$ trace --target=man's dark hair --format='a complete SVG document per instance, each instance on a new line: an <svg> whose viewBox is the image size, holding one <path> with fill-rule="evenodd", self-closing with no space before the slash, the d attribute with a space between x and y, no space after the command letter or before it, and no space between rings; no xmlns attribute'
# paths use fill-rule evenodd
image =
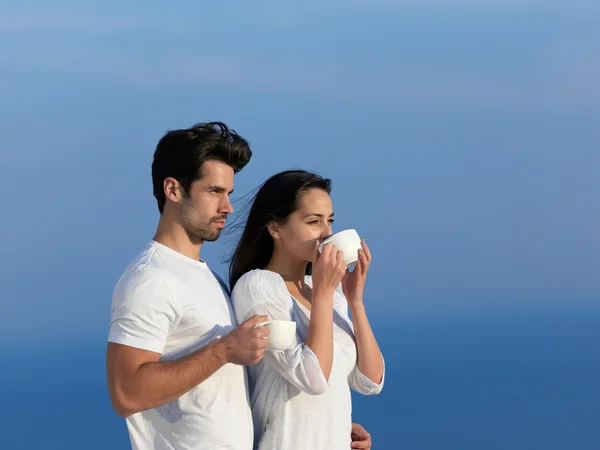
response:
<svg viewBox="0 0 600 450"><path fill-rule="evenodd" d="M205 161L212 160L220 161L232 167L235 173L239 172L249 161L252 155L248 142L234 131L229 129L224 123L218 122L198 123L187 129L173 130L166 133L159 142L154 153L152 168L153 193L157 201L159 210L162 215L166 199L163 185L166 178L173 177L180 183L186 194L189 194L189 189L191 184L202 177L202 167Z"/></svg>

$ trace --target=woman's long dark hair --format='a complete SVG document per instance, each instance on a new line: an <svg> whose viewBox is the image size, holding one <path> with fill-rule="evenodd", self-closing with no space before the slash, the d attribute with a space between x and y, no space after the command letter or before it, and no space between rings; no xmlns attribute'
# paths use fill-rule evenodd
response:
<svg viewBox="0 0 600 450"><path fill-rule="evenodd" d="M240 239L230 259L229 276L231 290L242 275L254 269L264 269L268 264L272 256L274 245L273 240L267 229L268 222L275 221L283 225L292 213L298 208L300 199L311 189L321 189L330 194L331 190L331 180L310 172L299 170L288 170L277 174L268 179L260 188L254 198Z"/></svg>

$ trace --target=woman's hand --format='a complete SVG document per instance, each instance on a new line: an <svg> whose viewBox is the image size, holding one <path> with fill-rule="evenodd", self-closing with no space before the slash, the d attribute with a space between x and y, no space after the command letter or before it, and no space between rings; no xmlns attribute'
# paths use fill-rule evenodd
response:
<svg viewBox="0 0 600 450"><path fill-rule="evenodd" d="M346 269L345 265L343 252L339 251L336 247L330 244L326 244L320 253L318 249L319 243L317 240L313 253L312 270L313 292L333 293L339 285L346 273Z"/></svg>
<svg viewBox="0 0 600 450"><path fill-rule="evenodd" d="M353 271L351 272L347 270L342 282L342 286L344 294L349 304L361 304L363 300L363 295L367 274L372 258L370 251L363 238L361 241L362 249L358 250L358 260Z"/></svg>

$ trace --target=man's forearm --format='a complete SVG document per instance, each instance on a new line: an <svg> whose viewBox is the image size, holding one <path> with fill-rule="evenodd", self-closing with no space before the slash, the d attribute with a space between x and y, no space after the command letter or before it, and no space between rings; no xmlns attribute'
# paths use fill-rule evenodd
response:
<svg viewBox="0 0 600 450"><path fill-rule="evenodd" d="M176 361L162 362L151 362L142 364L123 386L121 392L119 405L121 409L120 414L126 416L149 409L154 408L174 400L204 381L220 368L227 363L227 349L222 341L218 340L209 344L202 349Z"/></svg>

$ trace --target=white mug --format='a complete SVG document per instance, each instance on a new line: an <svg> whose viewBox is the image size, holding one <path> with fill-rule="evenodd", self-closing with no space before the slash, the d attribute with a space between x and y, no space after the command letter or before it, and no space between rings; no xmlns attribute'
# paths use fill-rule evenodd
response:
<svg viewBox="0 0 600 450"><path fill-rule="evenodd" d="M296 322L292 321L275 320L271 321L260 322L253 327L255 328L263 326L268 326L270 330L270 336L269 334L270 344L267 349L270 350L286 350L296 345Z"/></svg>
<svg viewBox="0 0 600 450"><path fill-rule="evenodd" d="M333 235L324 241L319 246L319 252L322 252L323 246L329 243L333 245L343 253L346 266L347 268L358 261L358 252L362 247L360 236L358 234L355 229L349 229L347 230L341 231Z"/></svg>

